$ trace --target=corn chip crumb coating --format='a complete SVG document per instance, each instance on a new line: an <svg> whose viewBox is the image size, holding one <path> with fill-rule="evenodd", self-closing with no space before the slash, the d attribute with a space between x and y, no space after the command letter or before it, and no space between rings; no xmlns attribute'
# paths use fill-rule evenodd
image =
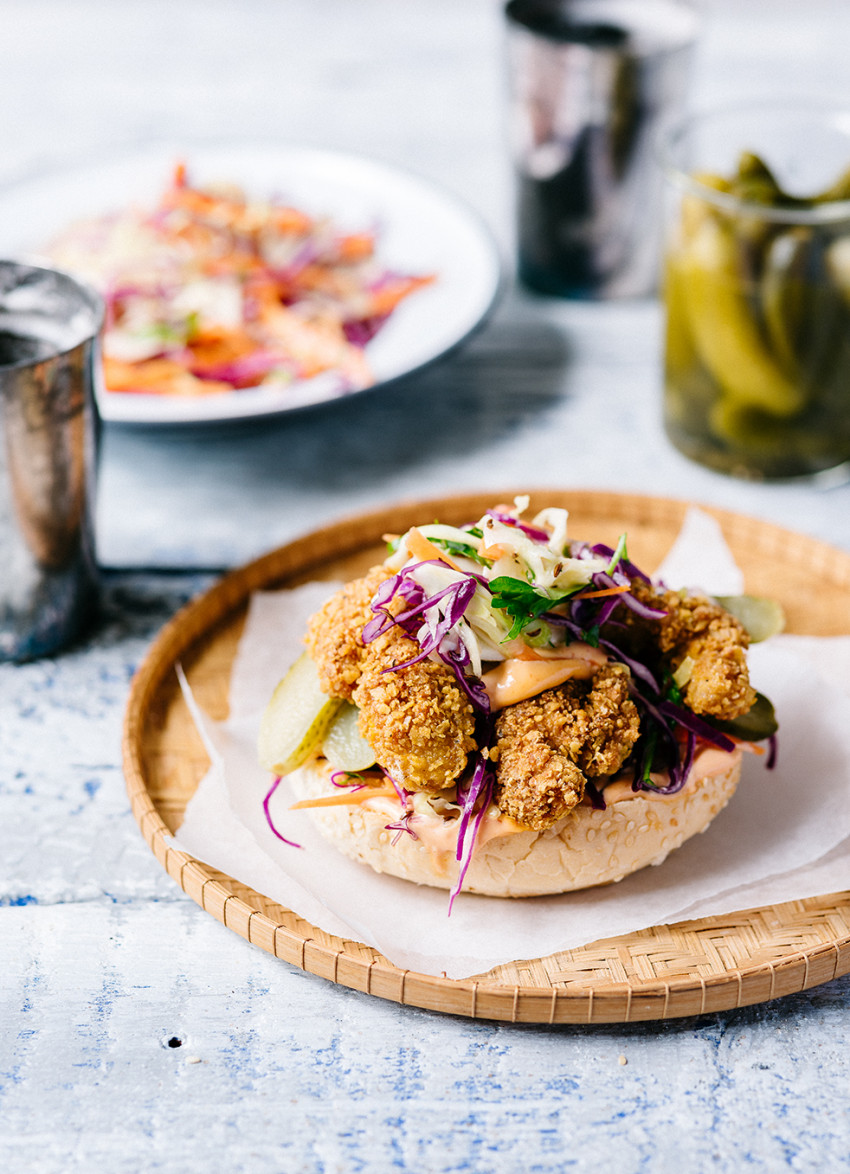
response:
<svg viewBox="0 0 850 1174"><path fill-rule="evenodd" d="M374 751L377 760L399 784L410 790L439 791L448 787L460 776L466 766L468 753L477 747L473 736L476 715L450 668L426 659L395 671L385 671L406 662L419 654L419 646L395 626L368 645L361 663L361 673L351 698L360 709L359 730Z"/></svg>
<svg viewBox="0 0 850 1174"><path fill-rule="evenodd" d="M610 664L601 668L590 681L569 681L559 687L505 708L497 718L497 802L501 810L523 825L540 831L553 825L583 799L585 779L617 773L639 737L639 714L629 695L629 670L620 664Z"/></svg>
<svg viewBox="0 0 850 1174"><path fill-rule="evenodd" d="M467 770L469 754L475 750L476 714L449 667L428 658L409 664L420 648L401 628L393 627L365 646L361 638L364 625L374 617L370 602L380 585L393 573L379 565L338 591L309 622L306 645L318 668L322 690L359 706L359 728L383 768L405 789L438 792L452 786ZM620 770L639 738L639 713L629 693L630 671L624 664L608 663L589 680L571 680L531 698L505 707L496 719L496 785L494 798L501 811L526 827L541 831L552 826L583 800L586 780L606 780ZM748 711L755 700L744 655L750 641L742 625L716 603L701 595L684 596L634 579L631 592L645 604L667 613L662 619L646 619L620 607L616 614L638 656L648 664L674 671L687 656L692 660L690 678L683 687L684 699L692 711L728 721ZM398 597L387 606L391 613L404 608L404 600Z"/></svg>
<svg viewBox="0 0 850 1174"><path fill-rule="evenodd" d="M366 576L350 582L333 595L321 609L310 618L305 639L306 647L317 666L322 690L331 696L351 700L353 691L360 675L362 661L366 650L361 637L362 629L373 616L371 600L381 583L393 574L380 564L370 569Z"/></svg>
<svg viewBox="0 0 850 1174"><path fill-rule="evenodd" d="M750 684L746 655L750 640L743 626L720 605L701 595L683 596L674 591L651 588L636 581L632 585L632 593L646 604L667 611L664 619L650 622L657 630L658 645L674 671L687 656L694 661L689 680L684 689L684 701L693 712L729 721L747 713L754 703L756 695Z"/></svg>

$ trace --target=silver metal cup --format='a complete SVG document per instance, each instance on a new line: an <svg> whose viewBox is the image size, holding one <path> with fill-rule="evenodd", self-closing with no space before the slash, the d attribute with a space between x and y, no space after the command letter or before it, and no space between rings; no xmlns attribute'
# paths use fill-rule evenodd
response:
<svg viewBox="0 0 850 1174"><path fill-rule="evenodd" d="M0 660L21 661L56 652L77 635L95 607L98 581L93 535L93 518L98 424L93 391L95 348L104 313L99 295L64 273L12 261L0 261Z"/></svg>
<svg viewBox="0 0 850 1174"><path fill-rule="evenodd" d="M518 273L524 284L538 292L566 297L632 297L653 293L658 282L662 213L662 177L654 154L655 140L668 116L680 114L686 98L691 52L699 23L692 7L682 0L512 0L506 5L510 135L517 190Z"/></svg>

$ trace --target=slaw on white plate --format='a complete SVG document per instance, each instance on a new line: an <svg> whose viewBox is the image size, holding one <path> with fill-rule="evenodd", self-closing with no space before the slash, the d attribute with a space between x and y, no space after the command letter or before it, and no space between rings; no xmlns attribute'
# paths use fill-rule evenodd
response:
<svg viewBox="0 0 850 1174"><path fill-rule="evenodd" d="M90 219L132 205L155 204L177 159L185 159L196 186L237 183L251 198L268 199L272 194L311 214L328 217L343 231L377 230L381 264L393 272L435 274L435 280L399 305L365 349L375 382L369 391L416 371L450 351L480 325L494 305L501 283L501 263L488 229L462 201L414 175L375 160L339 152L295 146L244 143L196 145L161 143L141 148L122 158L95 162L14 185L0 192L0 245L6 255L46 263L50 243L77 220ZM115 423L161 425L237 420L271 416L331 402L355 393L333 372L279 386L258 386L216 395L193 397L114 393L98 386L98 403L103 420Z"/></svg>

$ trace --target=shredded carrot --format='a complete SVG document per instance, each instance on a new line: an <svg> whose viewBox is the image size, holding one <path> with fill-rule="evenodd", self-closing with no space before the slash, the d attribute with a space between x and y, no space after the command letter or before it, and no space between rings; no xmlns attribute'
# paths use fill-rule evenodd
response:
<svg viewBox="0 0 850 1174"><path fill-rule="evenodd" d="M765 747L756 744L745 739L740 738L733 735L731 740L742 749L762 757L766 752Z"/></svg>
<svg viewBox="0 0 850 1174"><path fill-rule="evenodd" d="M297 209L289 207L275 209L273 215L274 225L277 231L287 233L304 233L310 231L313 226L313 221L309 216Z"/></svg>
<svg viewBox="0 0 850 1174"><path fill-rule="evenodd" d="M394 790L387 788L368 788L310 799L302 800L291 805L290 810L316 808L336 806L355 805L359 804L370 798L385 797L392 797L397 794Z"/></svg>
<svg viewBox="0 0 850 1174"><path fill-rule="evenodd" d="M581 600L605 597L625 593L630 589L629 585L624 585L611 588L600 589L590 592L580 592L573 598Z"/></svg>
<svg viewBox="0 0 850 1174"><path fill-rule="evenodd" d="M480 556L490 560L496 561L509 552L509 548L503 545L498 543L479 550Z"/></svg>
<svg viewBox="0 0 850 1174"><path fill-rule="evenodd" d="M414 291L433 282L434 278L430 276L425 277L414 277L398 279L392 283L381 287L373 292L370 310L372 315L378 317L390 314L403 299Z"/></svg>
<svg viewBox="0 0 850 1174"><path fill-rule="evenodd" d="M372 233L357 233L342 237L338 242L339 257L342 262L351 263L370 257L374 252L375 241Z"/></svg>
<svg viewBox="0 0 850 1174"><path fill-rule="evenodd" d="M230 390L232 385L218 381L198 379L181 364L166 358L152 359L130 364L104 355L103 362L104 378L110 390L119 393L177 394L185 396L212 394Z"/></svg>
<svg viewBox="0 0 850 1174"><path fill-rule="evenodd" d="M418 528L414 527L407 534L407 546L411 555L424 561L439 560L458 572L461 570L447 553L441 550L422 534Z"/></svg>
<svg viewBox="0 0 850 1174"><path fill-rule="evenodd" d="M369 342L401 301L434 279L433 275L410 275L388 270L380 263L375 230L343 231L327 218L316 219L298 208L250 197L235 184L205 188L193 184L182 159L173 166L159 204L146 210L133 207L97 220L98 232L92 237L91 224L72 226L52 246L53 259L62 266L70 249L75 271L98 285L109 272L108 317L102 352L112 362L105 367L105 384L109 391L195 396L267 385L281 390L294 380L308 380L328 371L344 389L366 388L376 381L365 352ZM211 327L230 333L229 344L209 353L204 336Z"/></svg>

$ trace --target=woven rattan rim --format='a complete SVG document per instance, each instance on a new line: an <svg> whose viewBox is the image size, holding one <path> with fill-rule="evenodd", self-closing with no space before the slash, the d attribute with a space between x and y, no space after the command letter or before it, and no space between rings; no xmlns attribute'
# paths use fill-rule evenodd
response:
<svg viewBox="0 0 850 1174"><path fill-rule="evenodd" d="M245 886L172 846L186 799L205 771L205 758L175 684L174 665L180 660L202 704L216 716L224 716L229 666L247 600L254 591L358 571L380 556L381 536L435 516L447 522L469 521L497 500L509 500L514 494L505 490L402 504L328 525L229 574L179 612L161 631L133 679L125 717L122 754L131 808L147 843L168 874L205 910L253 944L306 971L372 995L423 1008L475 1018L543 1024L629 1022L689 1016L755 1004L814 986L850 971L850 892L646 930L538 959L506 964L474 979L450 980L399 969L370 947L330 936ZM850 555L813 539L737 514L702 506L718 520L745 573L748 591L777 594L787 609L790 630L820 635L850 633ZM680 526L687 504L673 499L589 490L548 490L532 493L532 506L563 505L570 509L572 536L607 540L628 529L631 557L649 567L656 565ZM804 590L814 574L820 585L816 597Z"/></svg>

